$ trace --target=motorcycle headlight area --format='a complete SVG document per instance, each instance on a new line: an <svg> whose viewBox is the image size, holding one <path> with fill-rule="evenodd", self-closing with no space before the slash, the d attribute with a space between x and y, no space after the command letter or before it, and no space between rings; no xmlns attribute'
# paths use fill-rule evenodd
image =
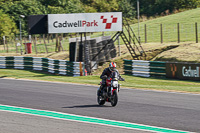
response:
<svg viewBox="0 0 200 133"><path fill-rule="evenodd" d="M118 81L113 81L112 85L113 83L113 87L118 87Z"/></svg>

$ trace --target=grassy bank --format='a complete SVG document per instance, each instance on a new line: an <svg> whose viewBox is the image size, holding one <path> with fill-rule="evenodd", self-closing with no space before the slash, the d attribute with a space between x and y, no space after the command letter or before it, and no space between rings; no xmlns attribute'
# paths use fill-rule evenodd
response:
<svg viewBox="0 0 200 133"><path fill-rule="evenodd" d="M200 93L200 82L192 81L172 80L166 79L146 78L136 77L124 75L122 75L126 80L126 82L119 82L123 85L121 86L124 87L142 89L150 89L157 90L170 91L183 92ZM7 78L24 79L39 80L55 82L65 82L72 83L87 84L98 85L99 81L100 83L99 75L89 76L75 77L71 77L55 75L41 73L33 71L19 70L4 69L0 69L0 78Z"/></svg>
<svg viewBox="0 0 200 133"><path fill-rule="evenodd" d="M200 8L198 8L196 9L190 10L174 14L163 17L161 17L154 19L145 21L140 23L140 33L141 41L144 42L145 42L145 24L146 26L147 42L161 42L161 25L162 23L163 41L166 42L177 42L178 40L178 27L177 23L179 23L180 39L181 42L186 42L190 41L195 42L195 23L197 22L198 35L200 35L200 25L199 20L200 22L200 16L199 11L200 13ZM132 27L133 28L136 35L138 35L138 24L133 24Z"/></svg>
<svg viewBox="0 0 200 133"><path fill-rule="evenodd" d="M162 23L162 27L163 41L164 43L177 42L178 42L178 24L179 22L180 42L195 42L196 40L195 28L195 23L197 23L198 36L200 36L200 16L199 11L200 13L200 8L196 8L196 9L189 10L182 12L165 16L147 20L139 20L142 21L139 25L140 38L142 43L145 43L145 24L146 26L146 37L147 43L161 42L161 25ZM138 23L134 24L131 25L131 26L136 36L138 36ZM104 32L105 35L112 35L116 32ZM91 36L94 37L102 35L102 33L96 33ZM120 43L123 43L121 39L120 38ZM125 34L127 34L128 36L128 34L125 30Z"/></svg>

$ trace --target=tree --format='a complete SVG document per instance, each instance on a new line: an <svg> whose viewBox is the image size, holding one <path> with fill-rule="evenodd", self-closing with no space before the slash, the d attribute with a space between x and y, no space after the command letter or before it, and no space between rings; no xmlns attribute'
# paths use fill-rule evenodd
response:
<svg viewBox="0 0 200 133"><path fill-rule="evenodd" d="M0 23L1 21L0 26L0 40L2 40L3 36L10 37L17 33L18 33L18 31L15 23L11 18L10 16L6 14L1 10L0 11Z"/></svg>
<svg viewBox="0 0 200 133"><path fill-rule="evenodd" d="M117 0L81 0L82 3L85 4L87 8L89 7L93 7L89 9L91 9L95 11L96 8L96 12L114 12L119 11L119 7L118 2Z"/></svg>
<svg viewBox="0 0 200 133"><path fill-rule="evenodd" d="M198 6L199 2L198 0L176 0L175 2L174 0L175 8L178 9L189 9L196 8Z"/></svg>
<svg viewBox="0 0 200 133"><path fill-rule="evenodd" d="M80 0L68 0L67 3L66 8L65 8L67 12L65 13L81 13L85 12L84 9L84 7Z"/></svg>
<svg viewBox="0 0 200 133"><path fill-rule="evenodd" d="M1 7L5 13L10 15L10 18L11 16L17 25L19 30L19 16L21 15L25 15L25 19L21 19L22 23L22 28L24 33L27 33L27 30L25 30L27 26L27 22L26 22L28 14L29 15L35 15L42 14L46 14L46 12L45 8L41 3L36 0L18 0L20 1L15 1L9 2L11 1L4 2L0 5L0 9Z"/></svg>
<svg viewBox="0 0 200 133"><path fill-rule="evenodd" d="M136 17L136 11L133 4L132 4L130 0L119 0L119 10L123 13L123 17L124 17L132 19Z"/></svg>

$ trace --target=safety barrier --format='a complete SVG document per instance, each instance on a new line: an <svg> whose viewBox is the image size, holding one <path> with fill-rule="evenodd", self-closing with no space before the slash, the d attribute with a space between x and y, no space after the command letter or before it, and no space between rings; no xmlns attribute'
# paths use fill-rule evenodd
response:
<svg viewBox="0 0 200 133"><path fill-rule="evenodd" d="M135 60L124 60L124 70L125 74L129 75L145 77L158 76L166 76L166 64L165 62L155 61L151 61Z"/></svg>
<svg viewBox="0 0 200 133"><path fill-rule="evenodd" d="M8 57L0 56L0 69L4 69L2 68L9 69L16 69L31 70L35 70L39 71L52 73L55 74L71 76L78 76L82 75L84 68L84 67L83 63L77 62L71 62L64 60L56 60L47 58L35 57L28 57L18 56Z"/></svg>

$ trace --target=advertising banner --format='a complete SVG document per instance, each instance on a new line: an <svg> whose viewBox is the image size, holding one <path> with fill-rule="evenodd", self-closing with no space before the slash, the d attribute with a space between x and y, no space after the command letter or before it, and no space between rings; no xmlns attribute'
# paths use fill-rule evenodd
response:
<svg viewBox="0 0 200 133"><path fill-rule="evenodd" d="M110 12L106 13L87 13L69 14L48 14L48 33L67 33L86 32L94 32L113 31L122 31L122 13L120 12Z"/></svg>
<svg viewBox="0 0 200 133"><path fill-rule="evenodd" d="M166 63L166 76L169 78L183 79L192 80L200 80L200 64L194 63Z"/></svg>

